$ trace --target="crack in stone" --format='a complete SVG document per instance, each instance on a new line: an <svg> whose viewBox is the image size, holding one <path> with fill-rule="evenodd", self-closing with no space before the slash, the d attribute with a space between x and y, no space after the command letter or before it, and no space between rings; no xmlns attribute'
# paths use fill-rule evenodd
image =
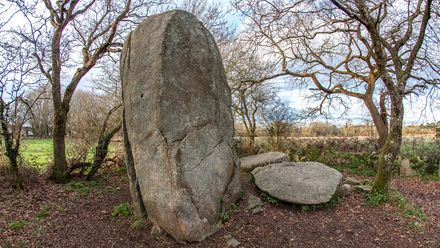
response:
<svg viewBox="0 0 440 248"><path fill-rule="evenodd" d="M198 131L202 129L210 124L212 124L212 121L206 121L199 124L197 124L191 127L191 129L183 135L183 136L173 140L172 143L178 142L178 145L190 134L194 132Z"/></svg>
<svg viewBox="0 0 440 248"><path fill-rule="evenodd" d="M222 143L223 143L223 138L220 138L219 142L214 146L212 147L210 152L201 159L197 164L186 170L184 171L188 172L192 171L201 165L201 164L204 160L215 152L218 146Z"/></svg>

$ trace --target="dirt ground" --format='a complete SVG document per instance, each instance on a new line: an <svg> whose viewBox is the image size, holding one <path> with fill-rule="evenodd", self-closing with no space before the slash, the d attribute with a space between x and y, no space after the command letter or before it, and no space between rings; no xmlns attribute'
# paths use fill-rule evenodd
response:
<svg viewBox="0 0 440 248"><path fill-rule="evenodd" d="M0 187L0 247L183 247L227 247L228 234L241 243L238 247L422 247L440 247L440 182L424 182L417 178L405 179L400 178L394 179L392 185L403 193L405 197L422 208L429 218L419 229L410 225L411 221L394 203L387 203L375 208L367 207L362 193L353 193L334 208L311 211L302 211L300 206L284 203L277 206L264 202L262 214L250 215L246 209L246 199L250 194L259 195L260 193L245 174L243 178L244 198L240 201L238 210L222 227L218 232L200 243L192 243L185 245L178 244L166 233L150 235L151 224L146 223L140 228L133 228L134 217L112 217L112 213L116 205L130 201L127 176L122 173L108 173L101 176L91 192L68 192L65 185L58 185L39 179L24 190L17 192ZM12 228L10 225L19 221L25 223L22 228Z"/></svg>

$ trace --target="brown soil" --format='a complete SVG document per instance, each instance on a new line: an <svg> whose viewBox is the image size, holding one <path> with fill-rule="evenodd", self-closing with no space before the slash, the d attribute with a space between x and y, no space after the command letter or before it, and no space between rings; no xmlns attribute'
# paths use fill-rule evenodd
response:
<svg viewBox="0 0 440 248"><path fill-rule="evenodd" d="M440 182L424 182L419 179L395 179L392 184L409 199L422 208L429 218L428 222L421 224L423 228L416 230L409 224L413 221L397 208L396 203L387 203L375 208L365 207L365 197L360 193L353 193L334 208L303 212L299 206L283 203L277 207L264 202L262 214L250 215L246 210L246 197L250 194L260 195L254 184L248 181L248 176L243 176L244 199L239 203L240 207L233 217L216 233L203 242L188 244L184 247L227 247L226 235L230 234L241 243L238 247L418 247L440 247ZM110 173L99 178L99 185L88 195L65 191L66 185L58 185L42 180L35 182L26 189L18 192L11 190L2 189L0 184L0 247L173 247L183 247L166 234L150 235L151 224L146 223L142 228L132 228L133 217L112 217L111 214L115 206L121 203L130 201L127 178L124 174ZM28 223L23 229L13 230L9 225L22 219ZM38 218L38 212L45 206L49 207L48 215Z"/></svg>

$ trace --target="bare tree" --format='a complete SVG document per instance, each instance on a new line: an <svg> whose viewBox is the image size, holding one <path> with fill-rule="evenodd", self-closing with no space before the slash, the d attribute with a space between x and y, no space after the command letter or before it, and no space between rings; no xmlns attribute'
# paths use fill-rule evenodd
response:
<svg viewBox="0 0 440 248"><path fill-rule="evenodd" d="M183 0L176 7L183 10L187 11L195 15L213 35L218 45L221 46L232 38L235 30L231 23L227 21L227 16L232 11L223 7L221 1L199 0Z"/></svg>
<svg viewBox="0 0 440 248"><path fill-rule="evenodd" d="M98 134L99 134L96 144L95 149L93 163L87 177L88 181L97 173L102 164L103 164L108 160L113 160L107 157L110 143L112 139L122 128L122 112L121 85L118 67L119 63L117 61L109 60L101 66L101 73L93 80L94 82L95 93L106 103L106 117L102 120Z"/></svg>
<svg viewBox="0 0 440 248"><path fill-rule="evenodd" d="M91 82L92 90L87 91L79 90L75 93L75 97L72 101L71 108L68 119L69 124L68 133L75 141L70 150L72 153L70 157L72 158L68 164L70 174L76 169L80 169L80 173L88 172L87 179L90 180L98 171L101 165L109 161L120 161L120 159L107 157L109 146L114 135L120 131L122 125L121 116L121 86L117 60L106 60L97 67L97 72L92 75ZM91 150L94 154L93 161L89 162L87 156Z"/></svg>
<svg viewBox="0 0 440 248"><path fill-rule="evenodd" d="M16 32L26 39L34 48L34 55L37 60L41 72L51 84L52 101L54 110L52 135L53 139L54 159L53 171L51 177L55 182L64 182L68 180L66 157L66 143L65 138L67 127L67 121L71 100L78 85L89 72L107 53L120 51L124 34L149 14L168 1L166 0L151 1L147 0L90 0L86 1L72 0L63 0L59 1L45 0L31 4L21 1L14 1L27 21L26 26L19 28Z"/></svg>
<svg viewBox="0 0 440 248"><path fill-rule="evenodd" d="M359 99L367 108L378 132L380 153L377 172L373 187L375 192L387 192L395 160L399 153L402 137L402 129L404 113L404 98L412 94L423 94L439 84L438 22L438 3L434 4L432 0L368 1L355 0L351 1L332 0L328 1L283 1L237 0L233 5L247 17L248 39L260 48L271 51L276 54L280 72L262 80L285 76L311 83L316 94L323 102L327 101L342 100L346 97Z"/></svg>
<svg viewBox="0 0 440 248"><path fill-rule="evenodd" d="M262 116L264 121L264 126L266 135L269 143L274 149L278 150L282 149L282 145L285 140L291 133L293 126L293 122L295 119L295 115L292 108L289 107L286 102L285 102L279 98L277 98L269 104L265 106L263 112Z"/></svg>
<svg viewBox="0 0 440 248"><path fill-rule="evenodd" d="M273 69L273 65L258 58L256 51L254 53L250 52L249 47L239 39L235 39L223 45L221 50L224 63L225 70L231 90L232 96L232 110L244 126L249 141L248 146L251 153L256 149L255 144L255 140L258 123L261 116L261 112L266 105L275 98L277 89L269 84L262 82L254 82L244 81L248 78L262 78L269 74Z"/></svg>
<svg viewBox="0 0 440 248"><path fill-rule="evenodd" d="M32 63L31 53L20 40L14 39L0 41L0 118L1 136L4 142L5 154L9 161L10 168L15 176L17 187L22 187L22 179L19 173L19 160L18 162L23 126L28 122L30 115L30 110L35 102L38 98L38 95L34 101L27 101L25 95L30 88L38 83L38 77L33 76L32 72L35 68L36 63Z"/></svg>
<svg viewBox="0 0 440 248"><path fill-rule="evenodd" d="M30 113L31 117L30 122L29 120L32 129L32 133L34 138L46 139L50 137L52 128L53 110L51 102L51 94L49 90L44 89L44 93L42 95L43 88L37 88L35 89L28 89L26 96L26 100L29 102L34 102Z"/></svg>

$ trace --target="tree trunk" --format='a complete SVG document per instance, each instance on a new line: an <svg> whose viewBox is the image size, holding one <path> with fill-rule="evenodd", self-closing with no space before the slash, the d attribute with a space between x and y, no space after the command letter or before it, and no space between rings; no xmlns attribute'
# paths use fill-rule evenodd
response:
<svg viewBox="0 0 440 248"><path fill-rule="evenodd" d="M402 141L402 134L403 116L404 110L403 105L403 101L402 97L398 96L392 96L391 123L390 130L388 133L387 139L381 150L379 155L378 168L375 179L373 185L373 192L379 192L384 193L388 192L389 184L394 166L395 161L400 152L400 148Z"/></svg>
<svg viewBox="0 0 440 248"><path fill-rule="evenodd" d="M54 154L53 169L52 174L50 178L54 181L58 183L66 183L69 179L67 164L65 150L65 134L67 122L67 112L62 111L62 113L55 113L53 129L52 138L53 136L53 150Z"/></svg>
<svg viewBox="0 0 440 248"><path fill-rule="evenodd" d="M12 172L14 176L15 180L15 188L23 188L23 185L21 176L19 172L17 157L18 159L18 147L16 148L11 147L13 146L6 146L6 153L5 153L8 158ZM7 144L10 142L4 142Z"/></svg>
<svg viewBox="0 0 440 248"><path fill-rule="evenodd" d="M388 126L386 121L387 120L383 118L383 116L378 110L372 99L368 98L366 98L365 100L364 98L364 103L369 111L373 121L375 127L379 137L377 145L377 151L381 151L387 140L388 134Z"/></svg>
<svg viewBox="0 0 440 248"><path fill-rule="evenodd" d="M5 150L6 148L5 155L7 156L12 173L13 172L15 179L16 187L18 188L22 188L22 180L20 174L19 175L18 163L17 159L18 157L20 142L19 137L16 143L14 148L14 139L13 134L9 132L8 127L7 121L6 120L5 109L4 105L0 102L0 118L1 128L5 145Z"/></svg>
<svg viewBox="0 0 440 248"><path fill-rule="evenodd" d="M91 180L91 179L98 171L101 165L106 157L108 153L108 148L112 138L121 128L121 124L120 124L108 133L108 134L101 137L95 150L94 160L90 171L87 176L87 180Z"/></svg>

